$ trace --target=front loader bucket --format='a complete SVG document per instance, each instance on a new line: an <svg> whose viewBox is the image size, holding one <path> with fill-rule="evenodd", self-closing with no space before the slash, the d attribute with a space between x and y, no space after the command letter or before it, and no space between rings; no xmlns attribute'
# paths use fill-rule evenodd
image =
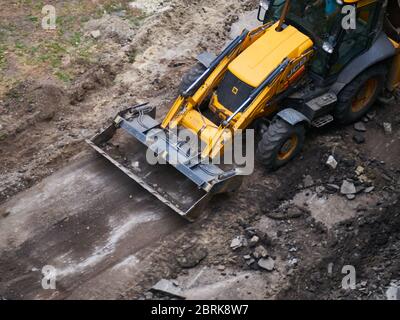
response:
<svg viewBox="0 0 400 320"><path fill-rule="evenodd" d="M178 163L157 164L153 165L149 163L146 156L149 148L154 148L154 143L149 147L148 135L151 130L160 130L160 124L154 119L155 113L153 108L143 105L136 107L130 108L122 112L115 118L114 123L87 142L93 148L160 201L190 221L194 221L202 212L203 207L213 195L239 188L241 181L241 177L237 175L235 170L225 171L214 165L195 163L185 160L185 155L181 155ZM168 148L172 147L168 140ZM161 152L158 147L157 152Z"/></svg>

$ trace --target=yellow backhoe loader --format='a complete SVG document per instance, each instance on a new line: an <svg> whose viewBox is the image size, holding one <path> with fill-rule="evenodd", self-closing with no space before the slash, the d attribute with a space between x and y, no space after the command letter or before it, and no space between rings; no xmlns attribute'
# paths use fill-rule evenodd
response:
<svg viewBox="0 0 400 320"><path fill-rule="evenodd" d="M198 58L199 62L183 77L179 95L162 121L156 121L155 109L146 104L129 108L119 113L111 125L87 142L96 150L162 202L187 219L195 220L201 212L202 206L215 194L235 190L240 186L241 172L232 164L212 162L225 152L227 143L250 128L257 128L260 138L255 152L258 160L270 170L276 170L290 161L301 151L307 127L321 127L331 122L348 124L358 120L366 114L380 95L390 95L400 84L400 10L398 1L347 0L339 1L326 0L304 1L263 0L260 5L259 18L263 23L260 27L250 31L245 30L216 56L210 53L203 53ZM199 139L201 143L198 148L189 147L190 135ZM189 137L182 138L180 132L189 132Z"/></svg>

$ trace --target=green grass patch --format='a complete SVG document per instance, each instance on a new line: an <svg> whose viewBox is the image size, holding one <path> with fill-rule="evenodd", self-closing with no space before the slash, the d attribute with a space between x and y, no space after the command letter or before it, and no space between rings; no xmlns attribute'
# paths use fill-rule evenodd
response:
<svg viewBox="0 0 400 320"><path fill-rule="evenodd" d="M39 18L36 16L28 16L28 20L32 21L31 22L35 23L35 24L39 22Z"/></svg>
<svg viewBox="0 0 400 320"><path fill-rule="evenodd" d="M137 54L137 50L135 49L133 49L128 52L127 53L129 63L134 63L136 60Z"/></svg>
<svg viewBox="0 0 400 320"><path fill-rule="evenodd" d="M0 70L3 69L6 63L6 59L5 54L7 48L4 46L0 46Z"/></svg>
<svg viewBox="0 0 400 320"><path fill-rule="evenodd" d="M0 132L0 141L1 141L5 140L8 136L6 133L2 132Z"/></svg>
<svg viewBox="0 0 400 320"><path fill-rule="evenodd" d="M68 73L64 71L59 70L54 73L57 78L62 81L66 83L67 83L71 82L72 78L72 76Z"/></svg>
<svg viewBox="0 0 400 320"><path fill-rule="evenodd" d="M70 38L69 41L70 44L76 47L80 45L82 41L82 35L83 37L82 33L78 32L74 32Z"/></svg>

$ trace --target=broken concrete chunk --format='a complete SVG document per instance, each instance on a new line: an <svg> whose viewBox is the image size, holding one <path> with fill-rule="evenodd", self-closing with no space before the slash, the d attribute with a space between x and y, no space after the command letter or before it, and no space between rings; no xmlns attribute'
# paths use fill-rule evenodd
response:
<svg viewBox="0 0 400 320"><path fill-rule="evenodd" d="M163 279L161 279L157 284L152 287L151 291L161 292L182 299L186 299L184 298L182 289L178 287L175 283L169 280Z"/></svg>
<svg viewBox="0 0 400 320"><path fill-rule="evenodd" d="M100 30L95 30L91 32L90 31L90 35L95 39L99 38L101 35L101 34Z"/></svg>
<svg viewBox="0 0 400 320"><path fill-rule="evenodd" d="M270 257L266 259L263 258L258 261L259 268L260 267L268 271L273 271L275 266L275 261L271 258Z"/></svg>
<svg viewBox="0 0 400 320"><path fill-rule="evenodd" d="M356 194L358 194L364 191L365 189L365 187L361 185L360 186L356 186Z"/></svg>
<svg viewBox="0 0 400 320"><path fill-rule="evenodd" d="M388 300L400 300L400 287L394 283L393 282L386 292L387 301Z"/></svg>
<svg viewBox="0 0 400 320"><path fill-rule="evenodd" d="M364 174L363 174L359 176L358 179L360 182L367 183L371 182L371 180Z"/></svg>
<svg viewBox="0 0 400 320"><path fill-rule="evenodd" d="M392 124L387 122L386 122L382 124L384 125L383 126L385 134L389 135L390 134L392 133Z"/></svg>
<svg viewBox="0 0 400 320"><path fill-rule="evenodd" d="M362 175L363 174L365 170L362 166L358 166L355 171L355 172L357 175L358 176Z"/></svg>
<svg viewBox="0 0 400 320"><path fill-rule="evenodd" d="M328 191L332 192L336 192L340 190L340 186L333 184L327 184L326 188L327 188Z"/></svg>
<svg viewBox="0 0 400 320"><path fill-rule="evenodd" d="M361 122L358 122L354 124L354 129L357 131L362 132L366 132L366 128L365 124Z"/></svg>
<svg viewBox="0 0 400 320"><path fill-rule="evenodd" d="M367 188L363 191L366 193L370 193L374 191L375 187L373 186Z"/></svg>
<svg viewBox="0 0 400 320"><path fill-rule="evenodd" d="M253 236L250 240L250 245L253 246L254 246L259 242L260 238L257 236Z"/></svg>
<svg viewBox="0 0 400 320"><path fill-rule="evenodd" d="M328 159L326 163L329 166L333 169L336 169L338 164L338 163L335 158L331 155L328 158Z"/></svg>
<svg viewBox="0 0 400 320"><path fill-rule="evenodd" d="M221 265L220 264L217 268L218 271L225 271L225 266Z"/></svg>
<svg viewBox="0 0 400 320"><path fill-rule="evenodd" d="M291 266L296 266L298 263L299 262L297 258L292 258L288 261L288 265Z"/></svg>
<svg viewBox="0 0 400 320"><path fill-rule="evenodd" d="M237 250L237 249L242 247L246 245L248 245L247 244L246 240L244 236L236 236L232 241L230 246L232 250Z"/></svg>
<svg viewBox="0 0 400 320"><path fill-rule="evenodd" d="M265 247L261 245L256 247L254 252L253 255L254 257L258 259L259 258L264 258L268 256L268 253Z"/></svg>
<svg viewBox="0 0 400 320"><path fill-rule="evenodd" d="M341 188L341 194L346 195L350 194L354 194L356 193L356 189L354 184L346 180L344 180L342 185Z"/></svg>
<svg viewBox="0 0 400 320"><path fill-rule="evenodd" d="M252 257L251 259L250 259L246 261L247 265L249 265L249 266L253 264L255 261Z"/></svg>

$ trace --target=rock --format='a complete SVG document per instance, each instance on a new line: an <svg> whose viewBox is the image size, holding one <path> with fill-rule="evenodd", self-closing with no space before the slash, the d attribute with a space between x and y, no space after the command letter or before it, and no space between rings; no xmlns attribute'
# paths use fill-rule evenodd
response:
<svg viewBox="0 0 400 320"><path fill-rule="evenodd" d="M258 259L260 258L264 258L268 256L268 253L264 246L261 245L256 247L254 252L253 255L254 257Z"/></svg>
<svg viewBox="0 0 400 320"><path fill-rule="evenodd" d="M250 246L254 246L258 243L260 239L259 237L255 235L256 236L253 236L250 240Z"/></svg>
<svg viewBox="0 0 400 320"><path fill-rule="evenodd" d="M101 34L100 30L95 30L91 32L90 31L90 35L95 39L99 38L101 35Z"/></svg>
<svg viewBox="0 0 400 320"><path fill-rule="evenodd" d="M347 194L346 196L348 200L353 200L357 197L353 194Z"/></svg>
<svg viewBox="0 0 400 320"><path fill-rule="evenodd" d="M333 184L328 184L327 183L326 188L329 192L333 192L334 193L339 191L340 190L340 186Z"/></svg>
<svg viewBox="0 0 400 320"><path fill-rule="evenodd" d="M356 186L356 194L359 194L365 190L365 187L361 185L360 186Z"/></svg>
<svg viewBox="0 0 400 320"><path fill-rule="evenodd" d="M355 171L355 172L357 175L358 176L362 175L363 174L365 170L362 166L358 166Z"/></svg>
<svg viewBox="0 0 400 320"><path fill-rule="evenodd" d="M341 194L345 195L354 194L356 193L356 189L353 183L349 182L346 180L344 180L340 190Z"/></svg>
<svg viewBox="0 0 400 320"><path fill-rule="evenodd" d="M372 181L364 174L363 174L359 176L358 179L359 181L363 183L368 183Z"/></svg>
<svg viewBox="0 0 400 320"><path fill-rule="evenodd" d="M395 284L393 282L386 292L387 301L388 300L400 300L400 287L399 287Z"/></svg>
<svg viewBox="0 0 400 320"><path fill-rule="evenodd" d="M364 190L364 193L370 193L374 191L376 189L374 188L376 187L372 186L367 188Z"/></svg>
<svg viewBox="0 0 400 320"><path fill-rule="evenodd" d="M328 158L328 159L326 163L327 165L333 169L336 169L338 164L338 163L335 158L331 155Z"/></svg>
<svg viewBox="0 0 400 320"><path fill-rule="evenodd" d="M176 297L182 299L184 299L183 293L182 289L178 287L175 283L169 280L163 279L161 279L157 284L153 286L151 290L153 291L160 292Z"/></svg>
<svg viewBox="0 0 400 320"><path fill-rule="evenodd" d="M225 271L225 266L221 265L217 267L217 270L220 271Z"/></svg>
<svg viewBox="0 0 400 320"><path fill-rule="evenodd" d="M353 139L357 144L361 144L365 143L365 137L363 135L359 134L355 134L353 137Z"/></svg>
<svg viewBox="0 0 400 320"><path fill-rule="evenodd" d="M385 134L389 135L392 134L392 127L391 123L389 123L385 122L384 124L383 122L383 126Z"/></svg>
<svg viewBox="0 0 400 320"><path fill-rule="evenodd" d="M312 187L314 184L313 178L309 175L307 175L304 177L303 184L305 188L307 188Z"/></svg>
<svg viewBox="0 0 400 320"><path fill-rule="evenodd" d="M248 237L252 237L252 236L256 235L256 231L258 231L253 227L247 227L245 230L245 232Z"/></svg>
<svg viewBox="0 0 400 320"><path fill-rule="evenodd" d="M203 259L207 257L208 253L207 249L202 247L194 247L196 248L191 248L186 250L183 254L177 256L176 259L179 265L183 268L192 268L198 265Z"/></svg>
<svg viewBox="0 0 400 320"><path fill-rule="evenodd" d="M304 215L304 211L300 208L298 206L294 206L286 210L278 209L274 211L266 213L267 216L272 219L277 220L285 220L299 218L303 216Z"/></svg>
<svg viewBox="0 0 400 320"><path fill-rule="evenodd" d="M248 260L247 259L247 263L246 261L247 265L251 266L249 265L251 265L256 261L252 258Z"/></svg>
<svg viewBox="0 0 400 320"><path fill-rule="evenodd" d="M361 122L358 122L354 124L354 129L359 132L366 132L367 129L366 128L365 124Z"/></svg>
<svg viewBox="0 0 400 320"><path fill-rule="evenodd" d="M251 258L251 256L250 255L246 255L242 257L246 260L250 260Z"/></svg>
<svg viewBox="0 0 400 320"><path fill-rule="evenodd" d="M291 266L296 266L298 263L299 262L297 258L292 258L288 261L288 265Z"/></svg>
<svg viewBox="0 0 400 320"><path fill-rule="evenodd" d="M154 296L153 293L149 292L146 292L144 295L146 300L152 300Z"/></svg>
<svg viewBox="0 0 400 320"><path fill-rule="evenodd" d="M268 271L273 271L275 266L275 262L272 258L268 257L270 258L264 259L263 258L258 261L258 266Z"/></svg>
<svg viewBox="0 0 400 320"><path fill-rule="evenodd" d="M366 116L369 120L373 120L374 119L376 115L376 111L370 111L372 112L368 112Z"/></svg>
<svg viewBox="0 0 400 320"><path fill-rule="evenodd" d="M237 249L242 247L246 245L246 239L242 236L236 236L232 241L230 246L232 250L237 250Z"/></svg>

